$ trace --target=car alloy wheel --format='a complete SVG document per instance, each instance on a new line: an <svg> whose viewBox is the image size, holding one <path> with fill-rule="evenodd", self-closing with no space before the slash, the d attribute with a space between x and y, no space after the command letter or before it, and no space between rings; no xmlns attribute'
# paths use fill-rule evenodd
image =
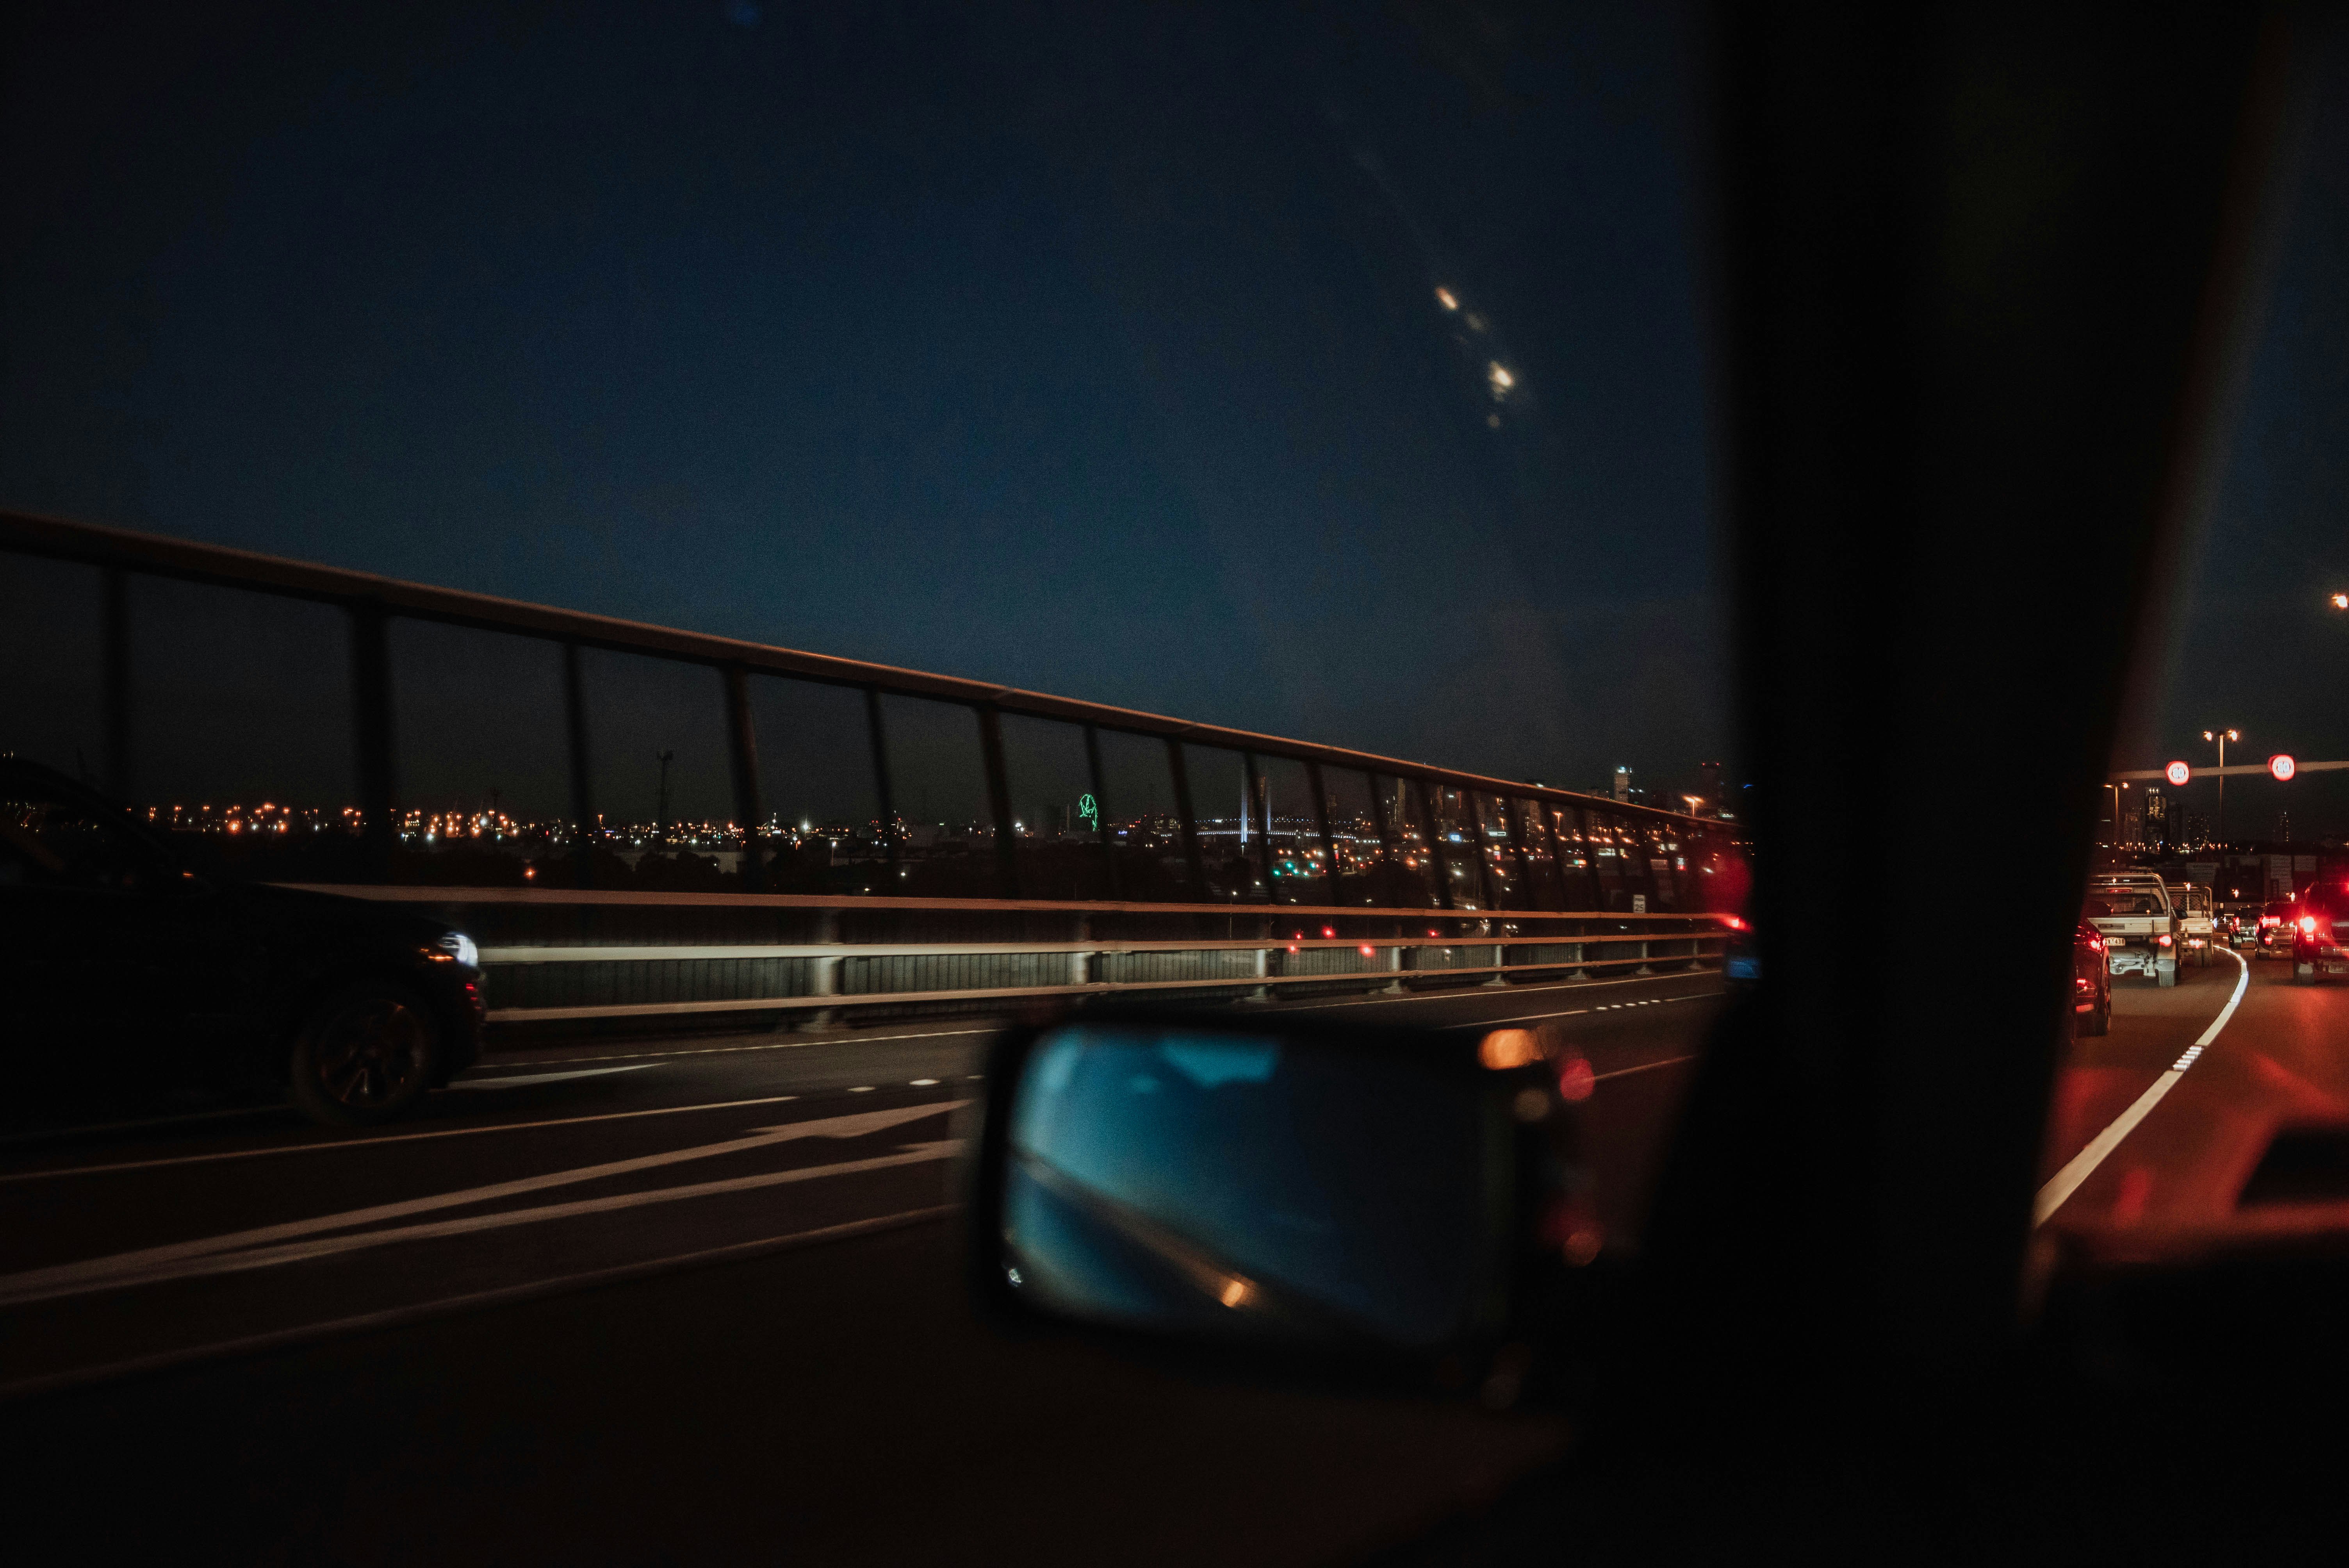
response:
<svg viewBox="0 0 2349 1568"><path fill-rule="evenodd" d="M312 1054L312 1068L325 1093L337 1103L363 1111L386 1105L426 1069L429 1035L423 1020L407 1004L386 995L356 999L331 1016Z"/></svg>
<svg viewBox="0 0 2349 1568"><path fill-rule="evenodd" d="M316 1010L295 1043L290 1064L290 1087L296 1104L315 1119L331 1125L357 1127L399 1115L423 1095L437 1071L439 1037L434 1018L421 997L398 984L362 982L328 996Z"/></svg>

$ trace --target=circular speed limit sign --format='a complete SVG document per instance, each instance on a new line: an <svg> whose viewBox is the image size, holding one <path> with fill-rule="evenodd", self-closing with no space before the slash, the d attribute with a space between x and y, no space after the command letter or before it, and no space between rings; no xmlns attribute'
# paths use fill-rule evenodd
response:
<svg viewBox="0 0 2349 1568"><path fill-rule="evenodd" d="M2289 754L2278 754L2268 758L2267 767L2273 778L2280 781L2288 781L2294 777L2296 770L2296 760Z"/></svg>
<svg viewBox="0 0 2349 1568"><path fill-rule="evenodd" d="M2172 760L2167 764L2163 771L2163 777L2172 787L2183 787L2189 782L2191 775L2189 766L2184 760Z"/></svg>

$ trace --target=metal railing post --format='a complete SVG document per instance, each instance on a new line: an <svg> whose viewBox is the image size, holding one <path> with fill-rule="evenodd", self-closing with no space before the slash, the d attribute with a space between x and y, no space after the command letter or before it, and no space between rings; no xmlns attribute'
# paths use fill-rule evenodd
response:
<svg viewBox="0 0 2349 1568"><path fill-rule="evenodd" d="M810 988L811 995L835 996L843 994L841 980L845 959L836 954L819 956L814 962ZM840 941L840 911L827 910L819 914L816 937L820 945L837 945ZM835 1009L820 1008L809 1016L807 1027L828 1026L835 1018Z"/></svg>
<svg viewBox="0 0 2349 1568"><path fill-rule="evenodd" d="M1439 909L1448 912L1454 909L1449 884L1447 859L1439 833L1438 818L1433 796L1424 779L1418 781L1417 788L1425 843Z"/></svg>
<svg viewBox="0 0 2349 1568"><path fill-rule="evenodd" d="M1338 903L1335 842L1331 832L1327 807L1327 799L1319 762L1309 758L1304 764L1312 801L1315 824L1321 842L1323 872L1321 881L1323 903L1335 906Z"/></svg>
<svg viewBox="0 0 2349 1568"><path fill-rule="evenodd" d="M397 830L393 817L396 788L394 717L388 642L388 617L380 603L361 600L349 605L352 666L351 712L354 727L354 755L361 816L362 856L366 881L378 883L391 882Z"/></svg>
<svg viewBox="0 0 2349 1568"><path fill-rule="evenodd" d="M897 824L879 687L867 686L864 689L877 808L879 815L878 829L883 842L885 868L890 878L889 885L894 887L898 857Z"/></svg>
<svg viewBox="0 0 2349 1568"><path fill-rule="evenodd" d="M102 570L102 679L103 723L102 784L106 792L122 804L131 804L135 779L132 735L132 696L126 574L119 567L109 566Z"/></svg>
<svg viewBox="0 0 2349 1568"><path fill-rule="evenodd" d="M1181 742L1170 737L1165 741L1169 762L1170 773L1179 820L1185 863L1195 895L1204 902L1208 892L1185 755Z"/></svg>
<svg viewBox="0 0 2349 1568"><path fill-rule="evenodd" d="M999 884L1004 899L1019 898L1019 876L1014 824L999 711L989 704L978 707L985 779L996 828Z"/></svg>
<svg viewBox="0 0 2349 1568"><path fill-rule="evenodd" d="M1276 889L1272 868L1269 820L1269 790L1261 785L1262 777L1253 751L1242 750L1246 810L1255 812L1258 820L1257 866L1263 880L1267 903L1275 900Z"/></svg>
<svg viewBox="0 0 2349 1568"><path fill-rule="evenodd" d="M594 886L593 851L599 830L593 805L589 744L578 643L567 640L563 643L563 672L570 794L574 820L574 881L584 890Z"/></svg>
<svg viewBox="0 0 2349 1568"><path fill-rule="evenodd" d="M765 815L761 789L754 724L748 691L746 672L740 664L729 664L722 670L729 732L729 748L734 800L742 832L741 889L753 893L765 891L766 880L761 832Z"/></svg>

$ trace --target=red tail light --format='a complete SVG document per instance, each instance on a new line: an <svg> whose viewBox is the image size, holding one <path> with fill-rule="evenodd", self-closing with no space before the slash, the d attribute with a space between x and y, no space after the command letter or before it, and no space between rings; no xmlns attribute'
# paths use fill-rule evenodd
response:
<svg viewBox="0 0 2349 1568"><path fill-rule="evenodd" d="M2315 918L2311 915L2302 915L2299 919L2297 923L2303 934L2313 934L2317 923Z"/></svg>
<svg viewBox="0 0 2349 1568"><path fill-rule="evenodd" d="M2158 945L2165 947L2172 946L2175 939L2169 934L2165 934L2158 937Z"/></svg>
<svg viewBox="0 0 2349 1568"><path fill-rule="evenodd" d="M1747 928L1746 922L1736 915L1732 914L1721 916L1724 924L1730 929L1735 931L1742 931Z"/></svg>

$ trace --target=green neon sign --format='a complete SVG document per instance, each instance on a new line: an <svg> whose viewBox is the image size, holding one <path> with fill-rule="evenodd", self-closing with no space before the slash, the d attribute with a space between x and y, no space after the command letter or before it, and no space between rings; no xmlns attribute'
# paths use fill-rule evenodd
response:
<svg viewBox="0 0 2349 1568"><path fill-rule="evenodd" d="M1088 821L1089 826L1097 830L1099 827L1099 809L1094 797L1090 794L1082 795L1077 805L1077 814Z"/></svg>

